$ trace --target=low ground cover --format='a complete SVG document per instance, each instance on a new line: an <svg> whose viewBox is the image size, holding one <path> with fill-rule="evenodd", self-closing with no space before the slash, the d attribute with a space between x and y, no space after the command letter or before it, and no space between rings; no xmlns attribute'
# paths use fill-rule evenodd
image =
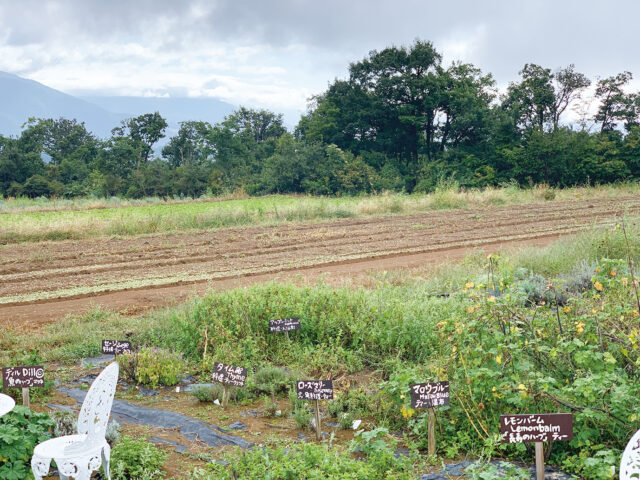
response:
<svg viewBox="0 0 640 480"><path fill-rule="evenodd" d="M164 200L153 198L141 201L112 199L48 200L0 199L0 244L49 240L76 239L113 235L123 236L250 225L273 224L296 221L326 220L349 217L414 213L440 209L477 208L493 205L528 204L556 199L609 198L621 195L637 193L639 187L633 183L615 185L552 190L545 186L523 189L516 185L478 190L460 190L456 184L444 182L428 195L409 195L390 193L352 197L323 197L280 195L249 198L210 197L189 201L184 199Z"/></svg>
<svg viewBox="0 0 640 480"><path fill-rule="evenodd" d="M587 233L541 249L531 249L510 256L473 256L430 279L378 273L371 288L334 288L321 284L306 287L274 283L207 295L180 306L131 318L99 310L44 328L38 336L11 331L0 336L1 364L21 362L29 352L37 352L40 361L73 365L80 359L99 354L101 338L128 338L135 347L163 348L181 355L182 373L208 380L215 361L246 367L250 373L243 395L231 398L234 411L259 407L265 412L274 399L281 416L291 412L304 427L306 406L292 397L293 378L332 378L336 392L336 399L323 405L325 420L362 419L361 431L349 453L347 440L327 439L322 446L293 446L265 438L261 443L271 449L227 454L228 468L212 466L193 474L194 478L250 478L268 465L279 465L275 479L293 478L301 470L317 472L318 478L367 478L386 470L390 478L413 478L434 462L471 456L531 461L532 444L500 444L498 422L500 414L573 412L575 438L570 442L556 442L548 452L550 462L584 478L609 479L627 441L640 426L638 367L640 363L640 322L637 283L629 268L640 253L640 229L630 223ZM426 458L427 431L426 412L411 409L408 392L412 383L447 380L451 383L451 405L437 409L438 459ZM268 333L268 319L300 316L302 328L286 336ZM395 444L408 448L407 460L392 460ZM198 411L207 412L215 395L203 396ZM137 380L154 386L154 375Z"/></svg>

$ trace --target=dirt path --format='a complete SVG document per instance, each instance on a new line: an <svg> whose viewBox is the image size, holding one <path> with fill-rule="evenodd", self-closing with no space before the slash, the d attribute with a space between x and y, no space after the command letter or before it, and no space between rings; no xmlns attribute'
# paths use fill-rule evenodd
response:
<svg viewBox="0 0 640 480"><path fill-rule="evenodd" d="M444 211L411 215L353 219L330 222L235 228L205 232L12 245L0 247L0 325L35 325L56 320L69 313L83 312L97 305L133 313L145 309L175 302L210 289L224 289L277 279L315 280L321 276L345 277L371 270L408 268L462 258L474 247L493 251L503 247L546 244L562 235L568 235L597 224L610 223L616 214L624 212L640 213L640 197L627 196L614 200L549 202L541 205L502 207L480 210Z"/></svg>

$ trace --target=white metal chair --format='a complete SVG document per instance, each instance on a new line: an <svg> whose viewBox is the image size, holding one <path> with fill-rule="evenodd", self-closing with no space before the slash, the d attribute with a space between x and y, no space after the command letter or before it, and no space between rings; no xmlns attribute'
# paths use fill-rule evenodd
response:
<svg viewBox="0 0 640 480"><path fill-rule="evenodd" d="M640 430L638 430L632 437L624 450L620 466L620 480L640 480Z"/></svg>
<svg viewBox="0 0 640 480"><path fill-rule="evenodd" d="M82 405L78 420L78 434L65 436L51 439L40 444L35 447L31 463L32 471L36 480L42 480L49 472L51 460L55 460L61 479L68 480L70 476L77 480L89 480L93 471L98 470L101 464L107 479L111 479L109 470L110 454L110 447L105 439L105 435L117 384L119 369L116 361L105 368L92 384Z"/></svg>

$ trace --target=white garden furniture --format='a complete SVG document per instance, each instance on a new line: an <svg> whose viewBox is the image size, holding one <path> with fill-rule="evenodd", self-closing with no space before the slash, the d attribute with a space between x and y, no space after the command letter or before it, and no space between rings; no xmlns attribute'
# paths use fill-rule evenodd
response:
<svg viewBox="0 0 640 480"><path fill-rule="evenodd" d="M638 430L632 437L624 450L620 466L620 480L636 480L640 479L640 430Z"/></svg>
<svg viewBox="0 0 640 480"><path fill-rule="evenodd" d="M114 362L105 368L92 384L82 405L78 420L78 434L65 436L51 439L36 446L31 464L32 470L36 480L42 480L49 472L51 460L54 460L60 473L60 479L67 480L71 477L77 480L89 480L93 471L97 471L102 463L106 478L110 480L109 464L110 458L110 447L105 438L106 430L116 389L119 371L118 363Z"/></svg>
<svg viewBox="0 0 640 480"><path fill-rule="evenodd" d="M0 417L10 412L15 406L15 401L10 397L6 395L2 394L0 394Z"/></svg>

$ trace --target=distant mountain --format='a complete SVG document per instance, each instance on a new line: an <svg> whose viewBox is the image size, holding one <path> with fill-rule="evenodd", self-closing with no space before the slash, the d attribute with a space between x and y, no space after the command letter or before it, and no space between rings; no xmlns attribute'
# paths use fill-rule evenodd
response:
<svg viewBox="0 0 640 480"><path fill-rule="evenodd" d="M236 108L232 105L214 98L144 97L103 96L77 97L53 89L35 81L26 79L10 73L0 72L0 135L20 135L21 127L30 117L45 118L58 118L62 117L84 122L87 128L97 136L103 138L110 136L111 129L119 125L123 119L143 114L158 111L169 123L165 139L159 143L166 143L167 139L176 133L179 127L179 122L189 120L198 120L207 121L213 124L221 121Z"/></svg>
<svg viewBox="0 0 640 480"><path fill-rule="evenodd" d="M167 121L169 125L166 134L166 138L175 134L179 127L179 122L191 120L204 121L214 124L222 121L225 116L233 112L237 108L233 105L214 98L204 97L199 98L181 97L142 97L120 96L85 96L80 98L113 113L125 112L119 114L124 118L158 111Z"/></svg>
<svg viewBox="0 0 640 480"><path fill-rule="evenodd" d="M109 111L83 100L48 87L38 82L0 71L0 134L7 135L19 135L22 125L27 121L29 117L56 118L62 117L84 121L88 129L99 136L106 136L114 126L118 125L123 116Z"/></svg>

